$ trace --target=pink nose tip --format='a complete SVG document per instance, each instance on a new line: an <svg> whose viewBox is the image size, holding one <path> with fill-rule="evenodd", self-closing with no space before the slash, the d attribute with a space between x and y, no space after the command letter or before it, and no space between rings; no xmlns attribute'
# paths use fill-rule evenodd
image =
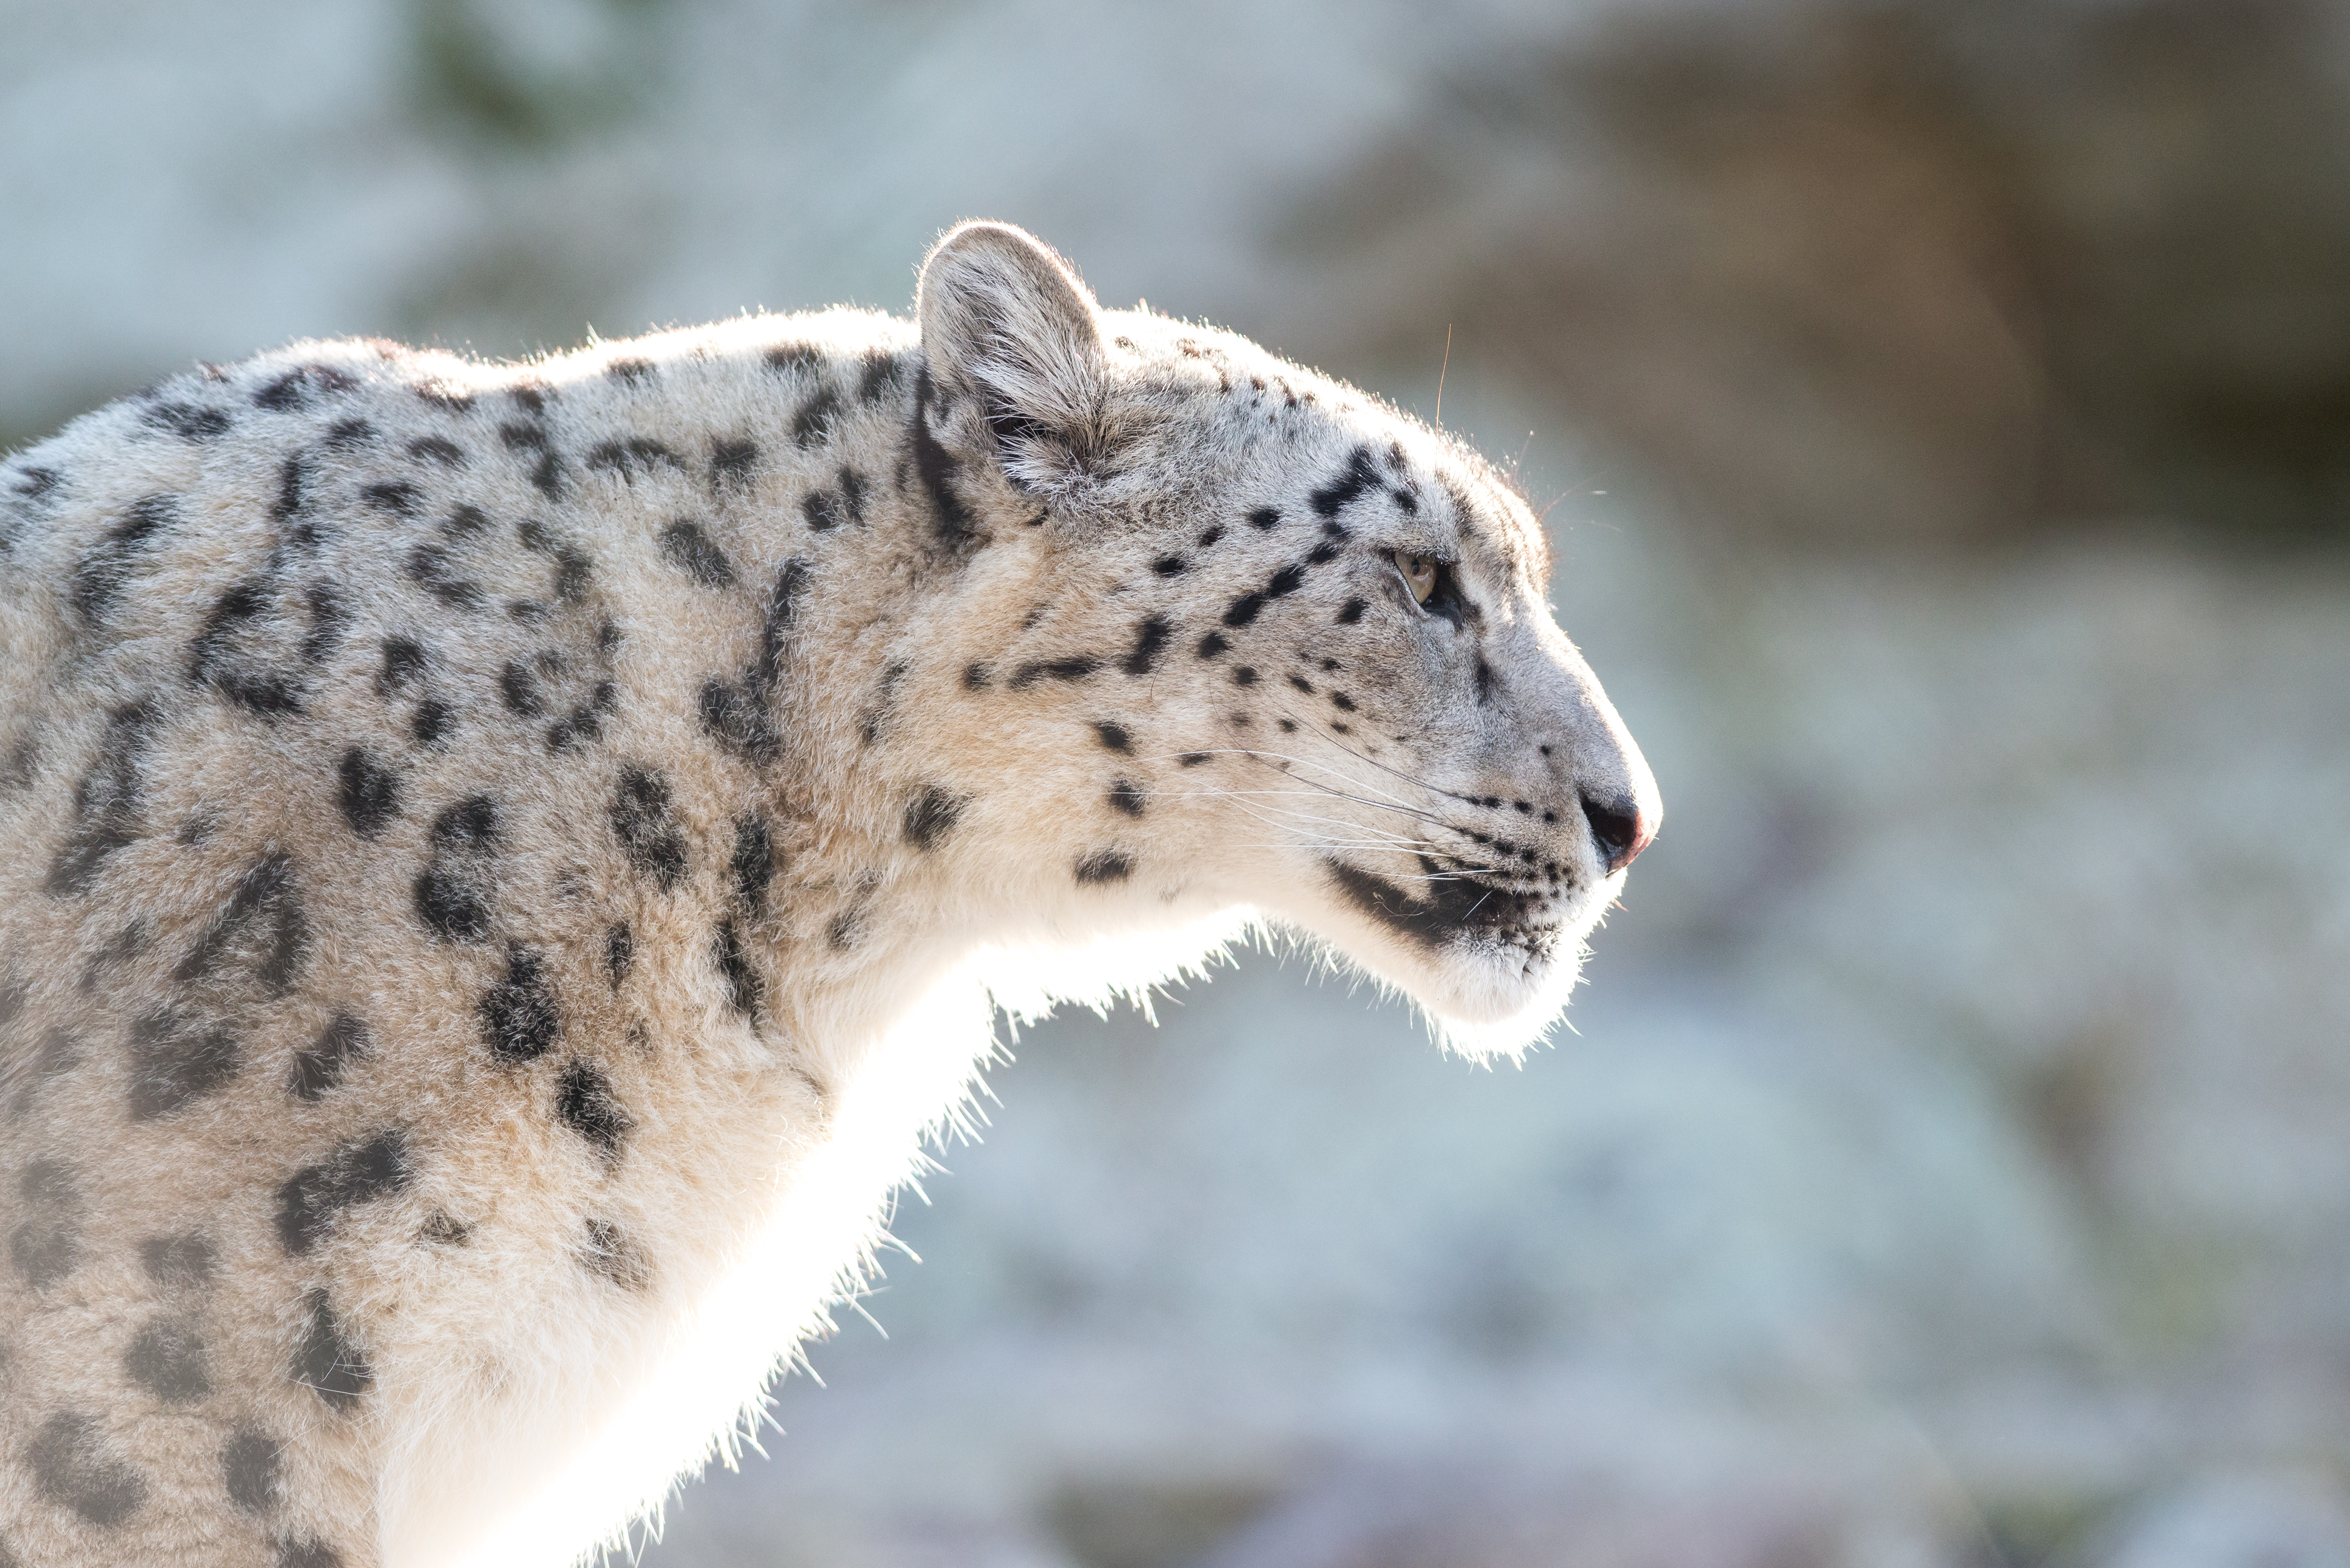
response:
<svg viewBox="0 0 2350 1568"><path fill-rule="evenodd" d="M1654 840L1655 826L1630 797L1603 798L1586 794L1582 798L1583 810L1610 875L1626 867Z"/></svg>

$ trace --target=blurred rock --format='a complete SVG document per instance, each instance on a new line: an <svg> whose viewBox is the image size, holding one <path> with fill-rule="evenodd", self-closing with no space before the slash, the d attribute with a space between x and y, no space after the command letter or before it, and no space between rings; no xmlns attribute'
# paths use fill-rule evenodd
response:
<svg viewBox="0 0 2350 1568"><path fill-rule="evenodd" d="M2350 12L2317 0L2043 5L2025 0L1792 0L1619 9L1548 48L1519 48L1424 85L1418 110L1362 156L1351 178L1300 194L1274 230L1278 249L1329 271L1318 350L1434 359L1450 322L1461 349L1511 367L1526 386L1632 455L1700 521L1742 537L1876 548L1980 543L2067 526L2185 523L2234 540L2350 536Z"/></svg>
<svg viewBox="0 0 2350 1568"><path fill-rule="evenodd" d="M1832 1509L1799 1484L1773 1490L1751 1486L1690 1497L1659 1496L1609 1484L1600 1478L1464 1471L1454 1466L1347 1476L1316 1488L1199 1563L1198 1568L1813 1568L1845 1557Z"/></svg>

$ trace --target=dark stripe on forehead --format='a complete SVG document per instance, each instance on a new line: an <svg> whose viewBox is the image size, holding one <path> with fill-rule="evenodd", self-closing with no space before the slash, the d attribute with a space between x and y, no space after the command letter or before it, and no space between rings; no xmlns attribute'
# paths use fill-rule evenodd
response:
<svg viewBox="0 0 2350 1568"><path fill-rule="evenodd" d="M1483 556L1511 574L1523 573L1539 587L1547 585L1551 567L1547 540L1540 526L1508 495L1492 493L1499 488L1492 483L1478 485L1476 494L1460 476L1446 474L1438 481L1454 512L1456 531L1465 553Z"/></svg>

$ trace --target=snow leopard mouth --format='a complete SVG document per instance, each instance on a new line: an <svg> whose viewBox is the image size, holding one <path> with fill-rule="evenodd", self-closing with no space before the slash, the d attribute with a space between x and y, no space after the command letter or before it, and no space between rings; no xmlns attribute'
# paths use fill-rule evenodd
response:
<svg viewBox="0 0 2350 1568"><path fill-rule="evenodd" d="M1466 939L1480 939L1525 950L1530 960L1547 957L1561 928L1555 919L1528 918L1534 897L1469 875L1445 871L1425 855L1417 857L1425 877L1419 893L1334 857L1325 857L1324 865L1335 885L1354 907L1391 931L1424 950L1436 950Z"/></svg>

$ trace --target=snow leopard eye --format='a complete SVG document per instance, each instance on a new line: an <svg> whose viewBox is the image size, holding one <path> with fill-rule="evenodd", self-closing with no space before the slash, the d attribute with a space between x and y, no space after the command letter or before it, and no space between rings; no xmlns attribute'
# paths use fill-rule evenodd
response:
<svg viewBox="0 0 2350 1568"><path fill-rule="evenodd" d="M1417 605L1426 606L1437 585L1439 574L1439 564L1428 557L1395 551L1391 555Z"/></svg>

